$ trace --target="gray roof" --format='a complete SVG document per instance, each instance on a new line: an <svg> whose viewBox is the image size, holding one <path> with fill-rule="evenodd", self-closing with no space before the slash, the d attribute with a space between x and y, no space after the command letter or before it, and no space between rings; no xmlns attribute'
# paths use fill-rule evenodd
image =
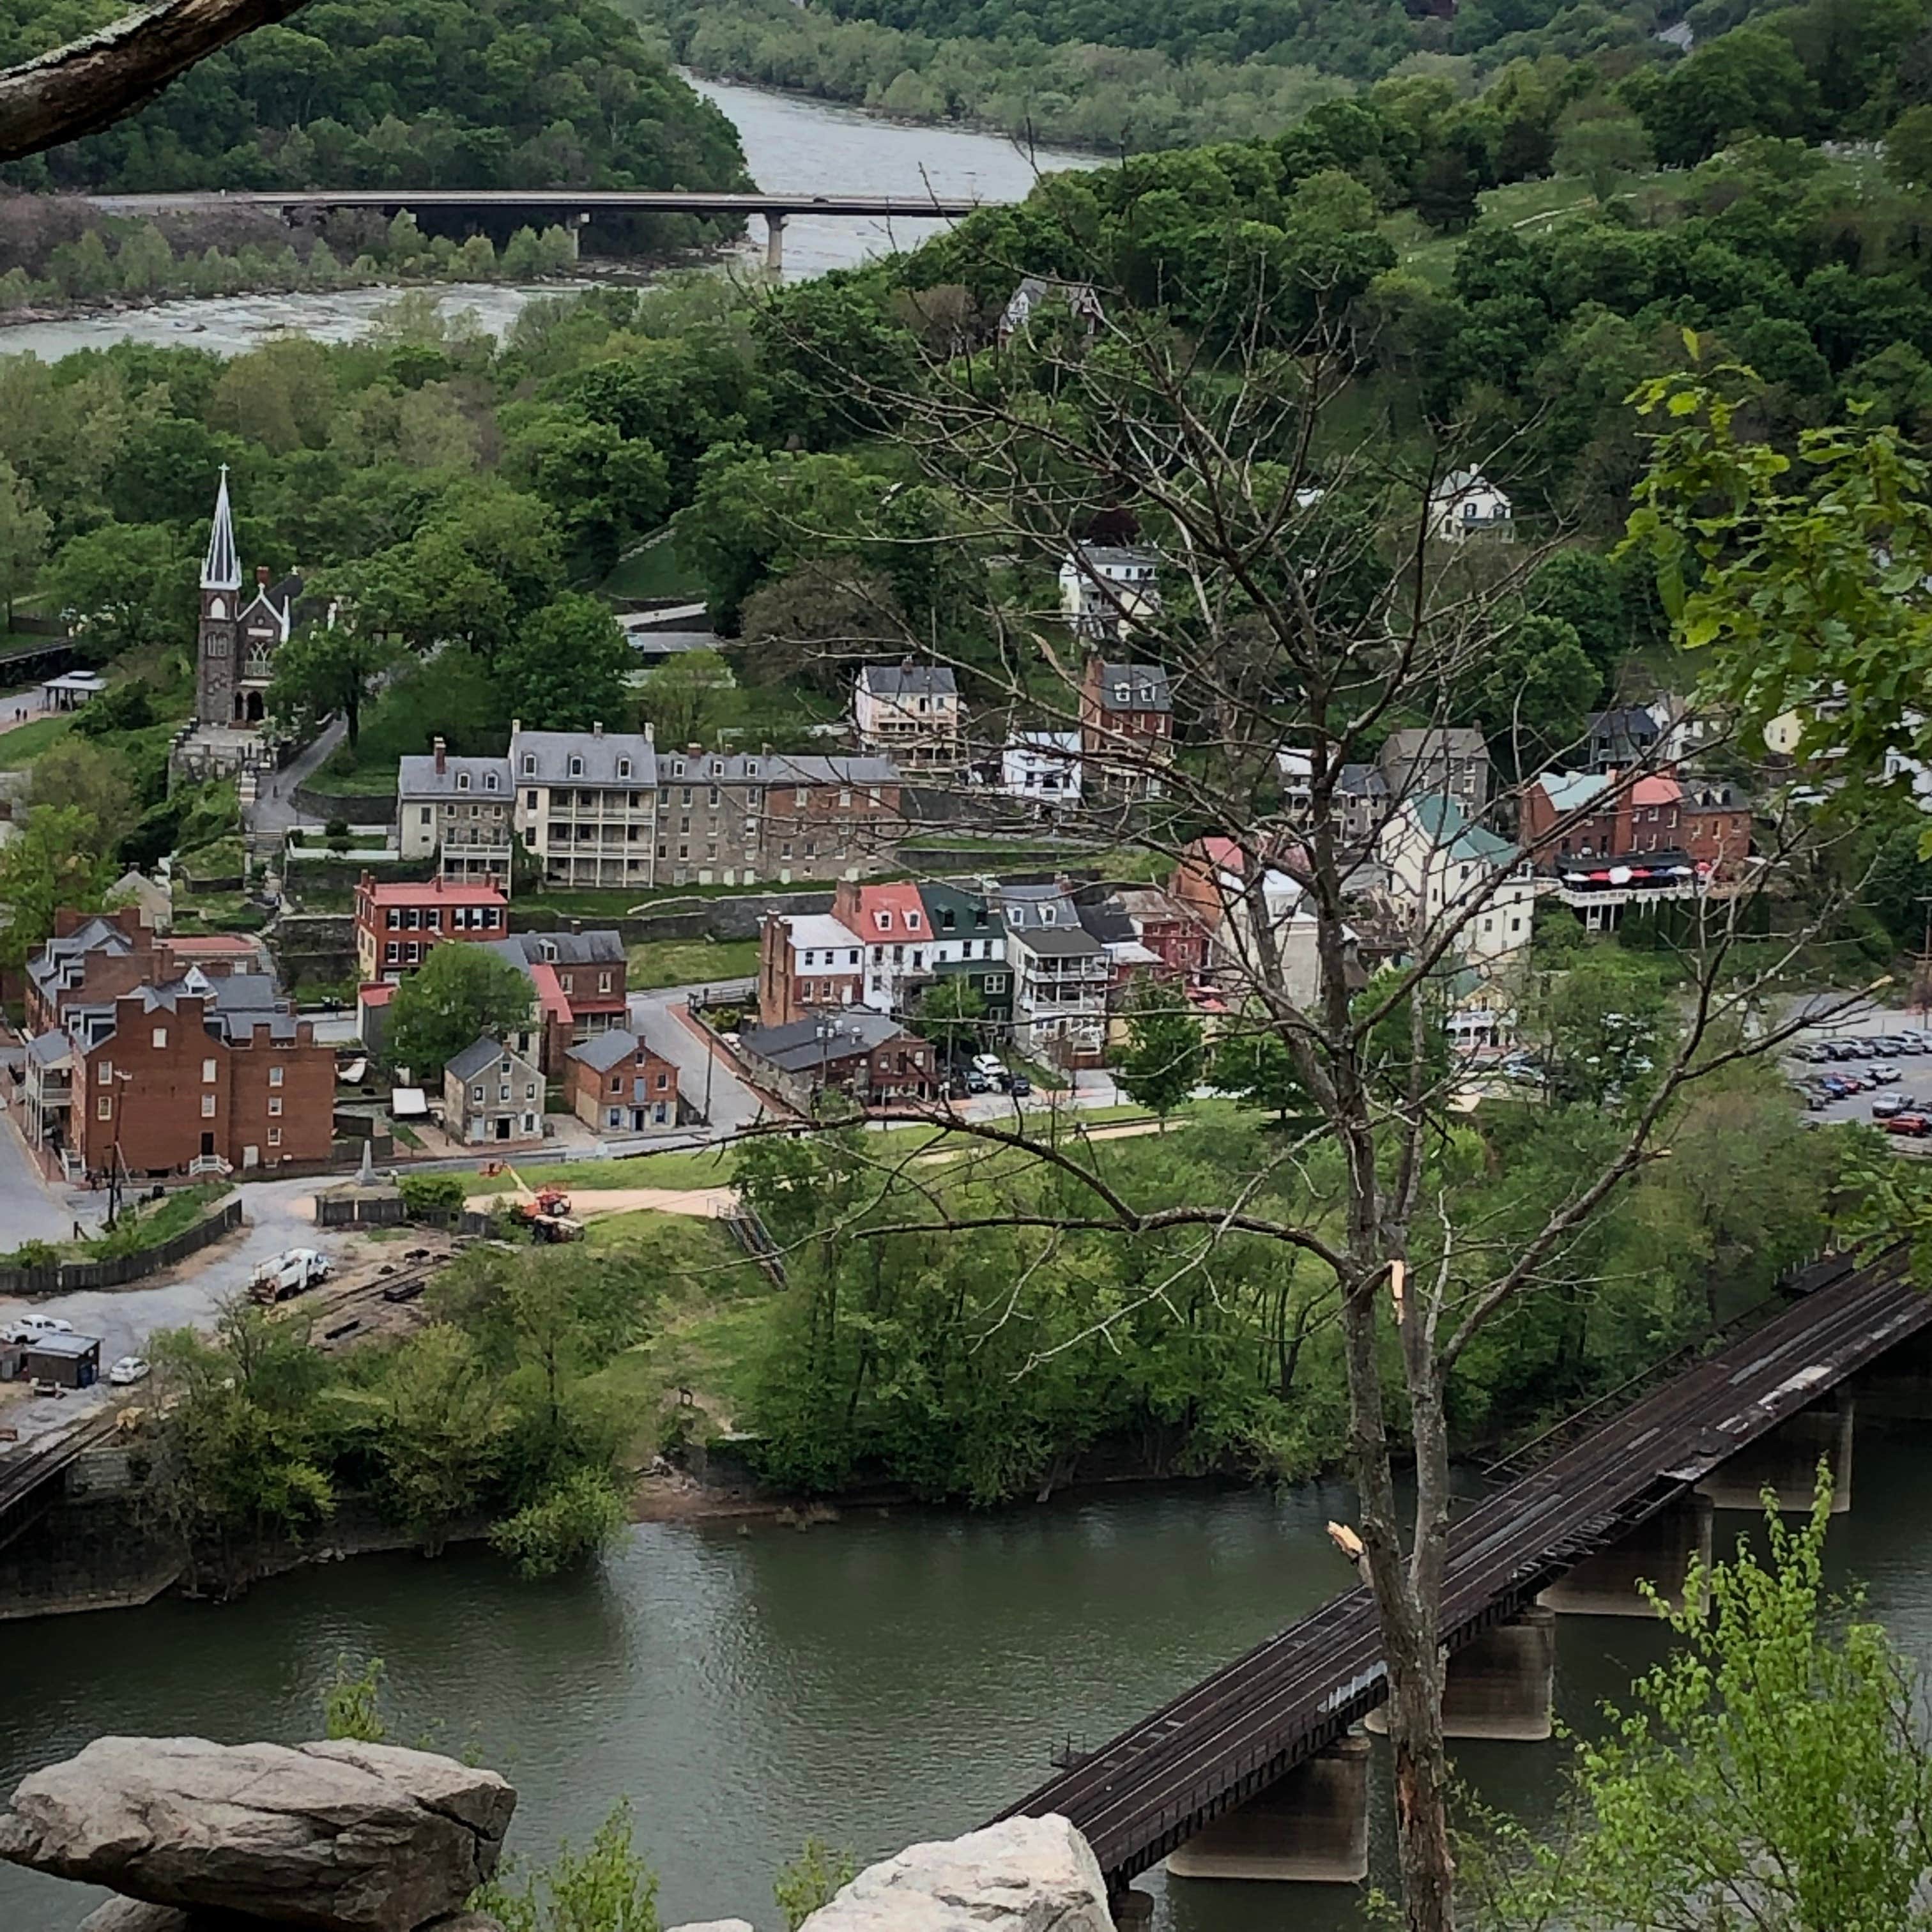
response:
<svg viewBox="0 0 1932 1932"><path fill-rule="evenodd" d="M620 934L611 929L599 928L579 932L518 933L488 944L500 957L519 967L543 964L570 965L622 964L627 957Z"/></svg>
<svg viewBox="0 0 1932 1932"><path fill-rule="evenodd" d="M124 956L136 950L134 944L120 928L104 919L94 916L65 937L52 938L45 941L40 953L26 965L27 975L38 986L45 986L58 976L58 970L64 962L97 950L111 955Z"/></svg>
<svg viewBox="0 0 1932 1932"><path fill-rule="evenodd" d="M658 782L655 748L651 740L640 734L520 730L513 734L508 758L515 781L532 778L542 783L636 786L655 785ZM620 759L629 760L629 772L620 776L618 768ZM572 758L581 759L582 772L572 772Z"/></svg>
<svg viewBox="0 0 1932 1932"><path fill-rule="evenodd" d="M445 1072L455 1075L459 1080L468 1080L505 1057L507 1050L500 1042L486 1036L480 1037L446 1064Z"/></svg>
<svg viewBox="0 0 1932 1932"><path fill-rule="evenodd" d="M1631 740L1653 740L1659 736L1661 730L1653 715L1645 708L1635 705L1609 708L1588 714L1586 728L1592 736L1618 733Z"/></svg>
<svg viewBox="0 0 1932 1932"><path fill-rule="evenodd" d="M1014 927L1010 920L1010 931L1021 946L1039 956L1087 956L1102 954L1106 949L1100 940L1078 923L1064 926Z"/></svg>
<svg viewBox="0 0 1932 1932"><path fill-rule="evenodd" d="M906 663L892 664L868 664L862 668L858 676L860 686L872 694L890 698L908 695L950 696L956 694L957 687L954 674L950 669Z"/></svg>
<svg viewBox="0 0 1932 1932"><path fill-rule="evenodd" d="M1386 796L1389 788L1379 767L1372 764L1352 763L1342 765L1338 775L1335 789L1340 795L1355 795L1371 797Z"/></svg>
<svg viewBox="0 0 1932 1932"><path fill-rule="evenodd" d="M68 1034L60 1030L50 1030L32 1039L26 1049L28 1058L44 1065L57 1065L71 1054L72 1043Z"/></svg>
<svg viewBox="0 0 1932 1932"><path fill-rule="evenodd" d="M1135 566L1159 566L1160 555L1151 549L1126 546L1076 544L1068 559L1068 562L1100 568L1124 568Z"/></svg>
<svg viewBox="0 0 1932 1932"><path fill-rule="evenodd" d="M908 1030L897 1019L862 1008L841 1009L832 1018L832 1030L827 1036L820 1036L820 1020L808 1018L777 1027L746 1030L741 1037L746 1052L784 1072L806 1072L871 1051Z"/></svg>
<svg viewBox="0 0 1932 1932"><path fill-rule="evenodd" d="M51 1331L40 1334L24 1345L28 1354L79 1360L100 1350L100 1338L77 1334Z"/></svg>
<svg viewBox="0 0 1932 1932"><path fill-rule="evenodd" d="M602 1072L632 1057L643 1044L637 1036L623 1029L614 1028L592 1035L584 1041L572 1046L566 1055Z"/></svg>
<svg viewBox="0 0 1932 1932"><path fill-rule="evenodd" d="M508 796L513 788L508 757L446 757L442 771L438 772L434 754L406 755L399 760L398 792L402 798L432 798L476 795ZM465 776L470 780L466 788L458 782Z"/></svg>
<svg viewBox="0 0 1932 1932"><path fill-rule="evenodd" d="M1166 670L1159 665L1136 663L1121 664L1102 662L1098 669L1102 703L1111 707L1162 711L1172 710L1172 698Z"/></svg>
<svg viewBox="0 0 1932 1932"><path fill-rule="evenodd" d="M1487 757L1487 746L1480 730L1468 725L1402 728L1390 732L1383 746L1384 759L1416 760L1435 755Z"/></svg>

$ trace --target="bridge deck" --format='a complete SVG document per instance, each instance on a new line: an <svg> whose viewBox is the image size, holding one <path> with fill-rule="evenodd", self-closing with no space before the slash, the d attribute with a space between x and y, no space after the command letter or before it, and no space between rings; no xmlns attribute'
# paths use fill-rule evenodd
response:
<svg viewBox="0 0 1932 1932"><path fill-rule="evenodd" d="M105 212L126 214L230 207L286 209L364 207L392 212L403 208L532 209L590 214L598 212L959 218L984 205L979 198L924 194L854 195L554 188L526 190L364 188L291 190L181 191L83 196L79 198Z"/></svg>
<svg viewBox="0 0 1932 1932"><path fill-rule="evenodd" d="M1522 1478L1472 1508L1453 1529L1442 1622L1444 1642L1453 1648L1515 1612L1577 1561L1616 1542L1736 1453L1932 1321L1932 1300L1906 1279L1901 1252L1826 1284L1732 1346L1698 1364ZM1364 1586L1344 1594L1172 1700L1000 1815L1064 1814L1087 1836L1111 1884L1121 1885L1332 1742L1387 1694L1378 1627L1371 1592Z"/></svg>

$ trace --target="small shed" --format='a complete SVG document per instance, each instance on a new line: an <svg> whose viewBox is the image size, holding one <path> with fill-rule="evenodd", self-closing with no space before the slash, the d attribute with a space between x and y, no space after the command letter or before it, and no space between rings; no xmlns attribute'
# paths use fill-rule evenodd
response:
<svg viewBox="0 0 1932 1932"><path fill-rule="evenodd" d="M50 1382L68 1388L83 1389L93 1386L99 1379L100 1340L76 1334L52 1332L40 1335L26 1346L22 1365L24 1374L29 1378Z"/></svg>

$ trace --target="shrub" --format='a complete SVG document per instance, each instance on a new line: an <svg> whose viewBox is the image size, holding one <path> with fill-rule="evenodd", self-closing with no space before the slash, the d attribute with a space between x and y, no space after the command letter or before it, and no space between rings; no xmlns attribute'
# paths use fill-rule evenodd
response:
<svg viewBox="0 0 1932 1932"><path fill-rule="evenodd" d="M405 1210L412 1218L422 1218L425 1214L452 1215L461 1212L468 1194L463 1176L450 1174L404 1176L399 1184Z"/></svg>
<svg viewBox="0 0 1932 1932"><path fill-rule="evenodd" d="M31 1239L20 1244L4 1258L9 1265L22 1269L38 1269L56 1264L60 1258L58 1250L52 1245L43 1240Z"/></svg>
<svg viewBox="0 0 1932 1932"><path fill-rule="evenodd" d="M513 1562L525 1579L536 1580L550 1576L572 1564L592 1556L620 1529L626 1519L623 1504L607 1476L596 1470L583 1468L552 1485L534 1502L492 1528L489 1540L493 1548Z"/></svg>

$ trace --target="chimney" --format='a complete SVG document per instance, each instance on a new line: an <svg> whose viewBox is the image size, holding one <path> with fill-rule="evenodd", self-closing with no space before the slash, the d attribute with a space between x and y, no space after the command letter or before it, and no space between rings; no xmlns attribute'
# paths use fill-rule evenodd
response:
<svg viewBox="0 0 1932 1932"><path fill-rule="evenodd" d="M440 776L445 773L447 766L446 740L440 734L433 739L434 769L437 775Z"/></svg>
<svg viewBox="0 0 1932 1932"><path fill-rule="evenodd" d="M513 738L520 734L522 728L520 718L513 718L512 726L512 735Z"/></svg>
<svg viewBox="0 0 1932 1932"><path fill-rule="evenodd" d="M654 724L647 719L644 724L643 734L646 744L654 747Z"/></svg>
<svg viewBox="0 0 1932 1932"><path fill-rule="evenodd" d="M259 586L266 589L270 580L270 574L268 566L257 565L256 570L256 579Z"/></svg>
<svg viewBox="0 0 1932 1932"><path fill-rule="evenodd" d="M700 742L691 742L686 748L687 756L694 758L703 756L704 748Z"/></svg>
<svg viewBox="0 0 1932 1932"><path fill-rule="evenodd" d="M580 936L583 930L583 922L581 917L574 916L569 920L569 930L572 936Z"/></svg>
<svg viewBox="0 0 1932 1932"><path fill-rule="evenodd" d="M604 734L604 727L602 720L593 721L592 734L593 737L601 739Z"/></svg>

